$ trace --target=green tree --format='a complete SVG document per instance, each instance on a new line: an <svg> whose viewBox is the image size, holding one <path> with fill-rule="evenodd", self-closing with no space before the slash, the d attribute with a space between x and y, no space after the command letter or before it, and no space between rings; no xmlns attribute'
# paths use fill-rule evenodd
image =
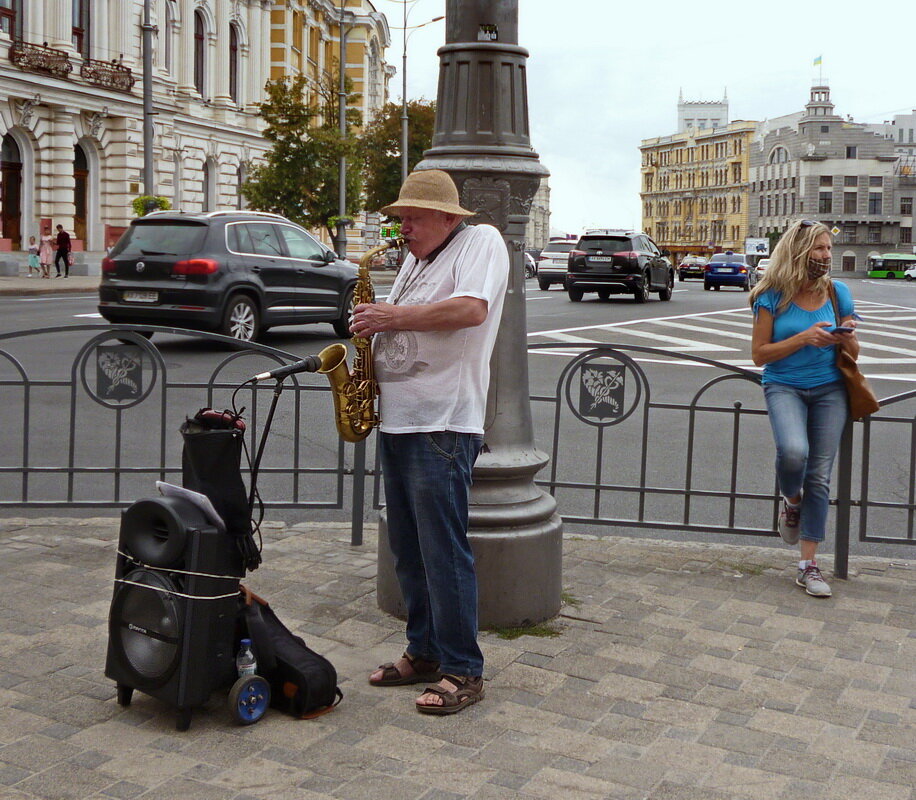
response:
<svg viewBox="0 0 916 800"><path fill-rule="evenodd" d="M388 103L378 111L364 131L360 144L365 175L365 207L374 211L397 200L401 182L401 124L402 104ZM435 120L435 103L421 100L407 102L409 131L408 142L408 172L422 159L423 152L431 146Z"/></svg>
<svg viewBox="0 0 916 800"><path fill-rule="evenodd" d="M259 105L259 113L267 125L262 135L273 144L263 163L252 166L249 178L240 189L253 209L278 213L308 228L324 226L332 236L338 216L339 159L343 156L347 161L347 216L353 215L362 208L362 186L359 141L351 130L361 122L360 112L350 106L358 102L359 96L351 92L347 81L347 136L342 138L338 126L336 70L332 70L318 86L312 102L306 102L308 82L304 76L269 81L266 85L267 100Z"/></svg>

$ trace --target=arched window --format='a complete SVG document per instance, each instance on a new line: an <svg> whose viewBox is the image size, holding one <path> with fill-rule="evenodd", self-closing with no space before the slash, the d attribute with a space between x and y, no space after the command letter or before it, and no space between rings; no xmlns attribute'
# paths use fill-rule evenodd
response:
<svg viewBox="0 0 916 800"><path fill-rule="evenodd" d="M21 15L22 0L0 0L0 31L12 38L21 38Z"/></svg>
<svg viewBox="0 0 916 800"><path fill-rule="evenodd" d="M235 104L239 105L239 34L237 25L230 23L229 60L229 90L230 96Z"/></svg>
<svg viewBox="0 0 916 800"><path fill-rule="evenodd" d="M194 84L197 91L204 97L205 71L205 56L206 48L205 25L203 15L201 11L195 11L194 16Z"/></svg>
<svg viewBox="0 0 916 800"><path fill-rule="evenodd" d="M769 158L769 164L778 164L787 163L789 159L788 151L784 147L778 146L772 151Z"/></svg>
<svg viewBox="0 0 916 800"><path fill-rule="evenodd" d="M72 43L75 50L85 58L89 58L90 44L90 0L72 0Z"/></svg>

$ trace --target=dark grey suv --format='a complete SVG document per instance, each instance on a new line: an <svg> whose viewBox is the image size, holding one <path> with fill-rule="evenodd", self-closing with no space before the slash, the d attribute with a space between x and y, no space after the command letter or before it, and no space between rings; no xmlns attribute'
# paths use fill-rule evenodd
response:
<svg viewBox="0 0 916 800"><path fill-rule="evenodd" d="M280 216L260 212L240 211L203 213L159 212L134 220L102 263L99 311L108 322L123 324L154 324L215 331L243 340L253 340L271 326L331 322L338 337L348 337L351 298L358 271L355 265L341 259L301 227Z"/></svg>
<svg viewBox="0 0 916 800"><path fill-rule="evenodd" d="M646 234L639 232L607 229L585 232L569 255L565 284L570 301L579 302L585 292L595 292L605 301L612 294L632 294L637 303L646 303L651 292L657 292L660 300L671 300L674 283L674 271L666 251L661 251Z"/></svg>

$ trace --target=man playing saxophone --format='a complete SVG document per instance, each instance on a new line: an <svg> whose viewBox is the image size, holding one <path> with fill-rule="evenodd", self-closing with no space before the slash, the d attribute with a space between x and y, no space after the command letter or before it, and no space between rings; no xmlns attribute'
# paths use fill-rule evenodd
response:
<svg viewBox="0 0 916 800"><path fill-rule="evenodd" d="M465 218L475 213L461 208L455 184L446 172L431 170L409 174L395 203L381 210L398 218L410 252L396 279L386 302L359 304L354 310L351 332L360 337L374 336L372 348L380 395L381 430L379 444L385 487L389 539L397 576L408 612L406 651L397 662L382 665L369 676L372 686L390 686L440 681L426 688L415 702L418 712L430 714L453 714L483 698L483 656L477 642L477 583L473 556L468 540L468 502L473 465L482 445L490 359L499 326L509 269L507 248L498 230L490 225L467 226Z"/></svg>

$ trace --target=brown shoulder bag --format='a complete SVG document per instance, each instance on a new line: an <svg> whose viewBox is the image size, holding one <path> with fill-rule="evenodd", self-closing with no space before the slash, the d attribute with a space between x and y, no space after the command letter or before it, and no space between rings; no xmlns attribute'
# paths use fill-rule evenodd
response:
<svg viewBox="0 0 916 800"><path fill-rule="evenodd" d="M868 381L859 369L857 362L843 348L836 346L837 356L836 364L842 375L845 383L849 399L850 417L856 421L879 410L880 405ZM841 325L835 288L831 281L830 288L830 295L835 315L837 326Z"/></svg>

